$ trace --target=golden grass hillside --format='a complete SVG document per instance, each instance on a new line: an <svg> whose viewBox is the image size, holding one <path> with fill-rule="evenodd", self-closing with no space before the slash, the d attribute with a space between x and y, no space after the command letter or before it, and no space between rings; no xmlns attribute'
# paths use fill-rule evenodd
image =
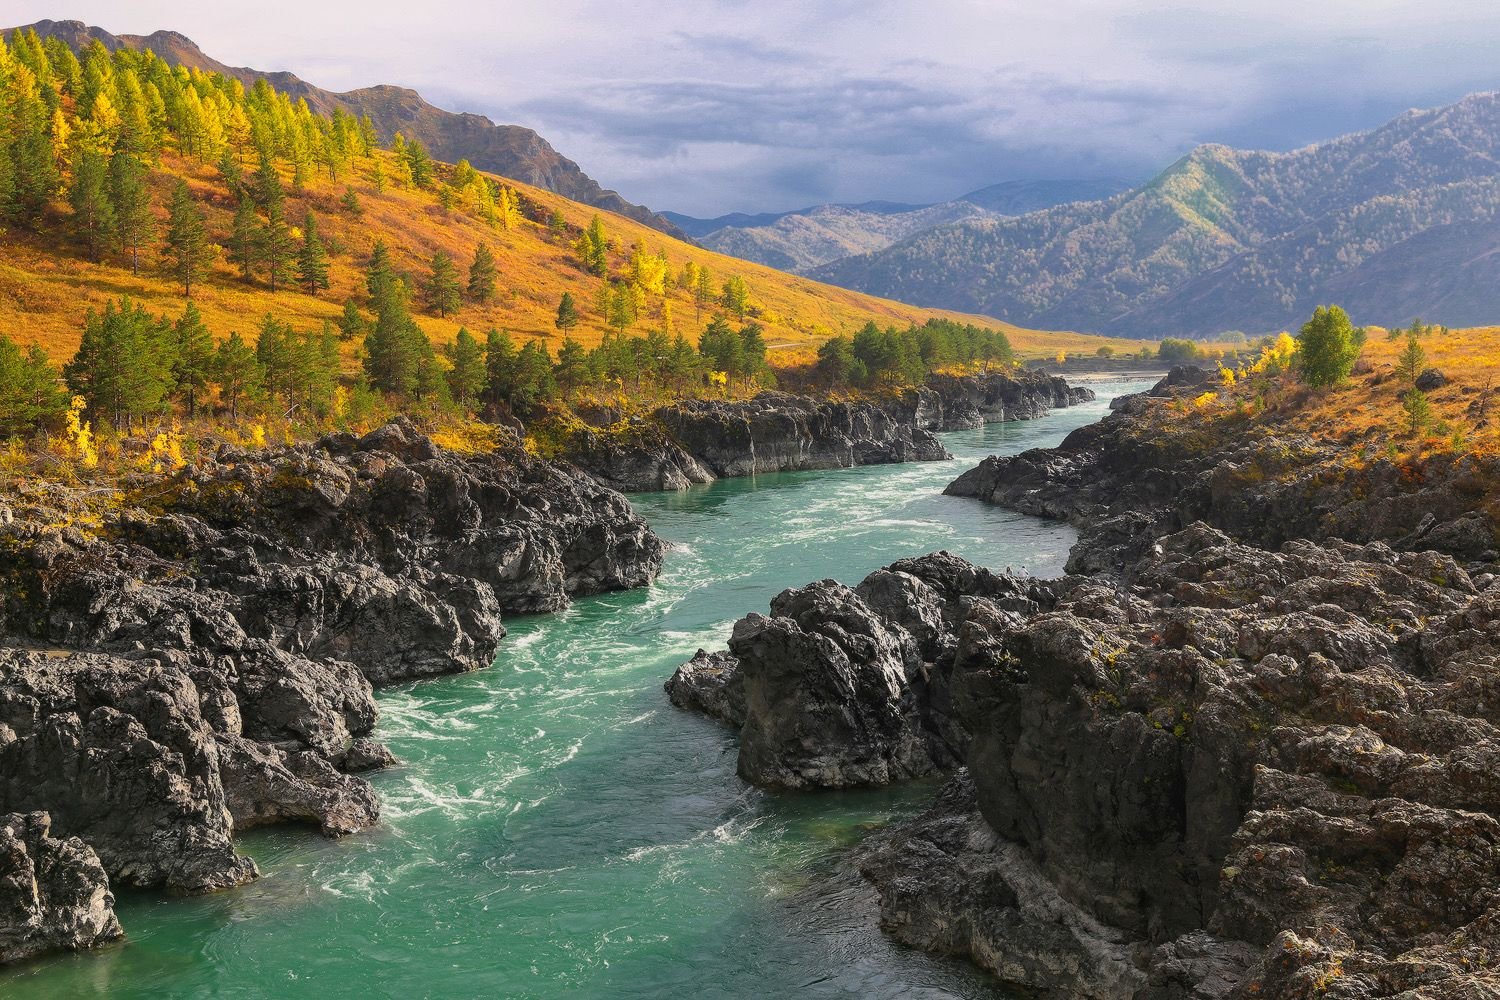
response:
<svg viewBox="0 0 1500 1000"><path fill-rule="evenodd" d="M286 216L296 226L309 208L317 214L322 239L333 244L330 262L331 288L314 297L291 287L271 293L262 280L246 284L223 253L193 297L216 338L237 330L249 337L266 312L301 326L336 319L346 298L363 299L364 267L377 237L389 244L395 266L421 280L435 250L449 252L464 271L481 241L493 249L500 270L499 295L488 306L466 303L458 315L445 319L419 313L419 322L435 343L448 343L462 325L477 333L492 327L510 330L518 339L543 338L555 349L560 338L553 321L562 292L572 292L583 319L572 335L587 347L599 341L607 330L593 303L603 281L581 269L572 242L595 214L601 215L614 245L610 267L618 275L634 242L665 251L675 274L688 260L711 270L718 282L733 274L745 278L775 356L806 358L809 349L833 334L852 333L867 322L902 326L938 315L1006 332L1021 357L1053 356L1059 351L1088 354L1107 344L1122 352L1139 350L1141 343L1070 333L1023 330L993 319L918 308L826 285L677 241L636 222L509 180L533 212L507 232L456 207L445 212L434 193L386 184L378 194L372 177L377 162L393 177L392 154L380 151L369 161L358 161L336 183L320 177L301 192L287 191ZM40 236L16 229L0 235L0 329L22 344L38 342L59 362L75 350L87 311L126 294L154 311L176 316L184 306L180 288L160 268L155 248L143 255L141 273L133 276L124 255L112 254L96 265L56 234L66 230L67 209L59 201ZM230 230L234 205L216 167L167 152L153 178L156 211L163 230L168 190L178 177L185 179L206 215L209 238L222 245ZM688 290L671 292L675 328L693 341L712 310L699 318ZM346 183L356 191L363 209L358 218L340 210ZM556 209L567 222L568 232L557 235L541 222ZM661 325L655 310L638 321L632 333Z"/></svg>

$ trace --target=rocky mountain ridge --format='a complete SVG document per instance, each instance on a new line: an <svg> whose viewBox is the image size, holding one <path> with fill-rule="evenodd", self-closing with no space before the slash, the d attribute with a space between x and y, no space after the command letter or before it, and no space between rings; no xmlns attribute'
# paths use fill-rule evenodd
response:
<svg viewBox="0 0 1500 1000"><path fill-rule="evenodd" d="M1292 327L1321 303L1339 301L1362 323L1402 325L1417 316L1454 326L1482 325L1495 321L1495 186L1500 183L1500 94L1482 92L1443 108L1408 112L1379 128L1285 153L1240 150L1216 144L1199 147L1146 184L1102 202L1063 205L1014 218L966 221L927 230L884 250L831 263L810 272L821 280L918 304L969 310L1026 325L1150 337L1210 337L1233 330L1256 334Z"/></svg>

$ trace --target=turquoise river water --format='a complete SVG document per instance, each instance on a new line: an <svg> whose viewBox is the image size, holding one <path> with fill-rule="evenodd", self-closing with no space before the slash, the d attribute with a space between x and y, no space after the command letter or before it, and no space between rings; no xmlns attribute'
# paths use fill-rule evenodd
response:
<svg viewBox="0 0 1500 1000"><path fill-rule="evenodd" d="M1099 401L1042 418L944 435L955 461L725 480L684 493L631 497L637 508L673 546L653 587L583 600L562 614L512 620L493 669L383 690L379 731L404 764L372 777L384 804L378 829L331 842L302 827L247 832L239 842L265 873L256 884L216 896L177 900L150 893L123 893L118 907L128 938L100 952L39 962L0 975L2 997L225 998L615 997L975 997L996 995L985 979L961 964L918 954L881 937L868 891L851 879L832 879L839 852L870 828L919 811L933 784L855 793L768 794L735 777L735 738L727 729L671 707L661 683L699 647L722 648L732 622L786 588L829 576L849 583L898 558L946 548L994 568L1057 574L1073 539L1071 528L940 495L945 484L985 455L1056 444L1069 429L1100 418L1109 397L1141 386L1116 383L1096 385Z"/></svg>

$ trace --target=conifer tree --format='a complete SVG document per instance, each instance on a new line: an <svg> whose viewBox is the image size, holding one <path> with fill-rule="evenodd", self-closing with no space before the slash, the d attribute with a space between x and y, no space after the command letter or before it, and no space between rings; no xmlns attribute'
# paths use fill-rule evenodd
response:
<svg viewBox="0 0 1500 1000"><path fill-rule="evenodd" d="M507 332L493 328L487 332L485 348L485 380L484 399L491 404L508 403L515 364L516 352L512 339Z"/></svg>
<svg viewBox="0 0 1500 1000"><path fill-rule="evenodd" d="M1418 337L1418 327L1415 323L1407 335L1406 344L1398 358L1396 368L1397 374L1405 381L1413 385L1426 365L1426 356Z"/></svg>
<svg viewBox="0 0 1500 1000"><path fill-rule="evenodd" d="M486 368L484 352L479 343L465 328L460 328L453 343L447 351L452 367L446 375L450 394L455 403L466 409L471 409L478 400L485 387L486 379Z"/></svg>
<svg viewBox="0 0 1500 1000"><path fill-rule="evenodd" d="M344 212L353 218L359 219L363 213L363 209L355 189L351 186L346 186L346 190L340 200L341 208Z"/></svg>
<svg viewBox="0 0 1500 1000"><path fill-rule="evenodd" d="M587 354L581 345L569 336L565 336L559 349L557 361L554 370L556 381L566 396L570 396L588 381L588 371Z"/></svg>
<svg viewBox="0 0 1500 1000"><path fill-rule="evenodd" d="M382 239L377 238L373 247L371 257L366 269L366 287L371 300L377 303L396 280L388 248Z"/></svg>
<svg viewBox="0 0 1500 1000"><path fill-rule="evenodd" d="M560 236L565 234L567 230L567 224L566 219L560 208L554 208L548 218L548 230L555 236Z"/></svg>
<svg viewBox="0 0 1500 1000"><path fill-rule="evenodd" d="M146 182L148 169L140 159L128 152L118 152L110 161L111 196L115 209L119 242L130 256L132 273L139 274L140 250L155 239L156 219L151 210L150 195Z"/></svg>
<svg viewBox="0 0 1500 1000"><path fill-rule="evenodd" d="M428 309L436 313L441 317L445 317L451 312L456 312L461 306L461 287L457 270L452 259L446 252L440 250L435 252L431 262L428 278L423 285L423 296Z"/></svg>
<svg viewBox="0 0 1500 1000"><path fill-rule="evenodd" d="M293 258L296 248L294 239L282 213L281 203L272 203L260 235L260 257L267 267L270 290L275 293L279 283L284 283L290 272Z"/></svg>
<svg viewBox="0 0 1500 1000"><path fill-rule="evenodd" d="M470 298L478 303L486 304L494 298L496 289L497 269L494 256L486 244L481 243L476 250L474 258L470 266L467 291Z"/></svg>
<svg viewBox="0 0 1500 1000"><path fill-rule="evenodd" d="M708 267L700 267L697 271L696 280L693 289L697 320L701 322L702 313L703 309L714 301L715 295L712 275Z"/></svg>
<svg viewBox="0 0 1500 1000"><path fill-rule="evenodd" d="M298 273L301 284L310 295L316 295L319 289L327 289L329 285L327 255L317 231L316 216L308 209L304 220L303 239L298 255Z"/></svg>
<svg viewBox="0 0 1500 1000"><path fill-rule="evenodd" d="M283 209L284 201L284 193L277 169L269 152L261 151L258 168L254 176L253 182L256 198L261 208L268 212L273 208Z"/></svg>
<svg viewBox="0 0 1500 1000"><path fill-rule="evenodd" d="M228 259L239 267L242 279L248 282L253 280L255 267L262 261L262 229L252 200L247 194L241 196L233 219L230 236L227 242Z"/></svg>
<svg viewBox="0 0 1500 1000"><path fill-rule="evenodd" d="M724 282L720 301L724 308L743 320L748 309L749 298L747 285L742 277L735 275L730 277Z"/></svg>
<svg viewBox="0 0 1500 1000"><path fill-rule="evenodd" d="M24 352L6 334L0 333L0 438L23 435L57 419L66 407L66 397L59 386L59 375L44 350L34 343Z"/></svg>
<svg viewBox="0 0 1500 1000"><path fill-rule="evenodd" d="M175 336L171 324L149 315L143 307L125 298L107 303L102 313L88 312L80 347L63 371L70 389L84 397L91 413L99 420L108 420L115 428L129 427L136 418L161 411L173 388L172 372L175 365Z"/></svg>
<svg viewBox="0 0 1500 1000"><path fill-rule="evenodd" d="M608 253L610 242L600 216L596 214L580 238L577 246L581 261L587 272L599 277L605 277L608 272Z"/></svg>
<svg viewBox="0 0 1500 1000"><path fill-rule="evenodd" d="M106 250L116 241L117 219L109 188L107 164L103 154L88 148L77 159L68 198L72 213L72 228L91 261L98 262Z"/></svg>
<svg viewBox="0 0 1500 1000"><path fill-rule="evenodd" d="M238 159L232 150L226 147L219 161L218 168L227 190L231 198L237 201L242 197L244 184L243 173Z"/></svg>
<svg viewBox="0 0 1500 1000"><path fill-rule="evenodd" d="M8 88L10 92L9 139L0 149L8 145L12 169L11 174L10 218L28 227L36 225L59 186L59 172L53 152L50 131L52 113L43 97L35 75L30 66L18 61L12 69Z"/></svg>
<svg viewBox="0 0 1500 1000"><path fill-rule="evenodd" d="M173 372L176 391L185 399L189 418L195 415L197 403L213 379L215 351L214 341L196 305L190 300L174 328L176 343Z"/></svg>
<svg viewBox="0 0 1500 1000"><path fill-rule="evenodd" d="M555 327L565 334L577 326L580 319L575 302L570 292L564 292L559 303L555 320Z"/></svg>
<svg viewBox="0 0 1500 1000"><path fill-rule="evenodd" d="M215 356L214 369L222 400L229 410L232 420L237 420L241 401L258 393L261 382L260 366L255 352L243 339L236 330L218 346Z"/></svg>
<svg viewBox="0 0 1500 1000"><path fill-rule="evenodd" d="M211 260L211 250L205 234L203 217L193 200L186 183L180 179L174 187L169 206L169 221L163 252L169 264L170 273L183 285L185 297L191 297L192 287L208 267Z"/></svg>
<svg viewBox="0 0 1500 1000"><path fill-rule="evenodd" d="M338 323L341 339L350 340L367 332L369 325L354 299L350 298L345 301L342 313Z"/></svg>

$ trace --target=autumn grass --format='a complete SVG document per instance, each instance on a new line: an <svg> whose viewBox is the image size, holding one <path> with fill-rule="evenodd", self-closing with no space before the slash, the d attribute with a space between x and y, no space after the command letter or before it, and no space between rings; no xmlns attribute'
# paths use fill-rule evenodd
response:
<svg viewBox="0 0 1500 1000"><path fill-rule="evenodd" d="M1204 420L1250 417L1252 422L1350 448L1351 462L1379 455L1408 458L1455 452L1500 456L1500 326L1449 330L1434 329L1420 339L1428 367L1441 371L1448 380L1445 385L1427 393L1432 415L1423 428L1412 434L1400 400L1411 384L1397 374L1397 358L1405 344L1404 337L1391 341L1382 329L1372 329L1351 377L1342 384L1318 391L1301 384L1293 374L1248 379L1186 404Z"/></svg>
<svg viewBox="0 0 1500 1000"><path fill-rule="evenodd" d="M633 242L666 251L674 276L688 260L711 270L717 281L736 273L748 281L774 365L804 363L827 336L852 333L868 322L902 326L938 316L1006 332L1020 357L1049 357L1059 351L1089 355L1106 344L1120 353L1138 352L1142 343L1075 333L1025 330L990 318L919 308L823 284L677 241L632 220L509 180L540 220L559 211L568 226L563 235L527 218L509 232L487 224L458 207L445 212L432 192L387 187L375 192L372 161L359 161L337 182L321 176L300 192L288 191L285 215L297 227L309 208L317 214L323 239L330 244L330 289L314 297L289 287L272 294L262 281L246 284L222 252L193 297L216 338L236 330L249 337L266 312L300 327L336 320L347 297L364 301L363 268L377 237L389 244L395 266L421 279L435 251L447 251L465 270L479 242L489 243L500 271L498 296L489 305L466 303L458 315L444 319L422 313L418 322L437 344L449 343L462 325L476 332L501 327L520 339L541 338L555 350L561 338L553 323L562 293L573 294L583 318L571 334L587 347L598 343L608 331L592 306L602 281L580 269L571 242L595 214L602 216L614 244L611 272L619 274ZM55 205L40 236L15 229L0 236L0 329L21 343L38 342L57 360L66 360L77 346L86 312L127 294L154 312L178 315L183 303L180 286L161 272L155 245L143 252L141 274L133 275L121 253L95 265L55 235L66 228L65 210ZM151 179L162 230L169 185L185 178L206 216L211 239L226 239L234 207L216 167L168 153ZM701 321L687 290L670 293L676 329L692 339L715 311L705 309ZM363 211L357 219L340 209L346 184L356 189ZM660 324L658 304L632 330L639 333ZM388 176L395 175L388 152L377 152Z"/></svg>

